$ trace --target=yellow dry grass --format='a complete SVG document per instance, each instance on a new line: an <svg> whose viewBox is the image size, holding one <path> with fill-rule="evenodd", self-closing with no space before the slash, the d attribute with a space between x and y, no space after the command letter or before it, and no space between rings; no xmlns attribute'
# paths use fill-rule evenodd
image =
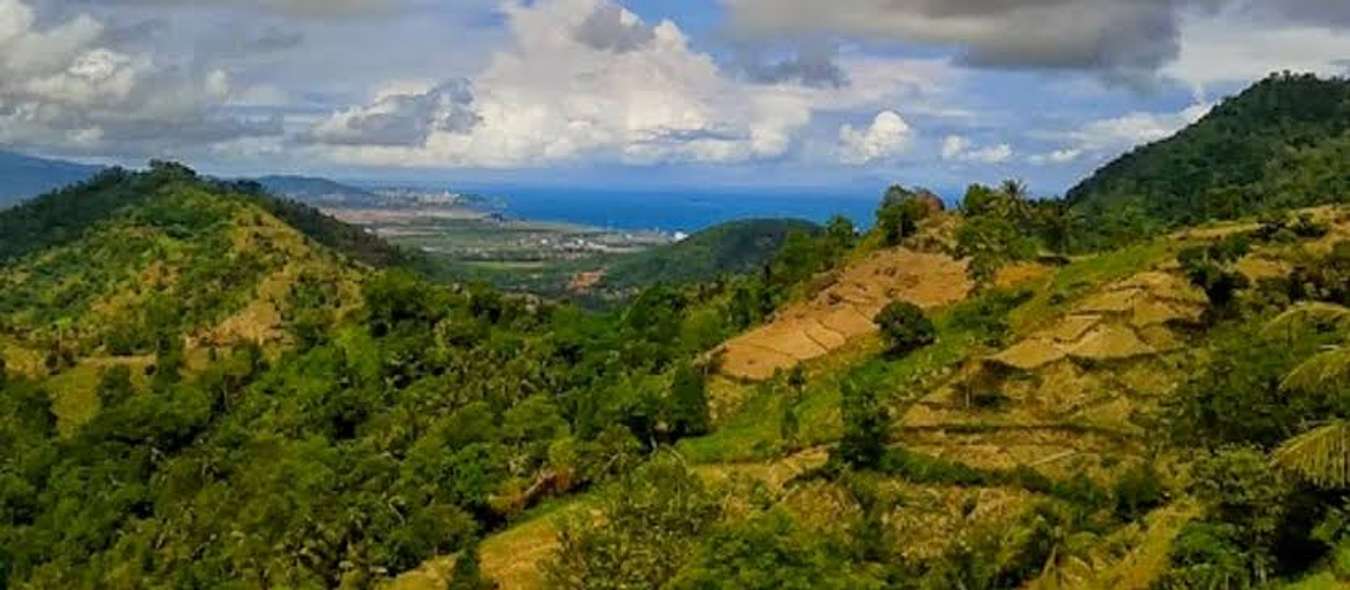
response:
<svg viewBox="0 0 1350 590"><path fill-rule="evenodd" d="M825 356L852 340L877 331L871 319L888 303L898 300L908 301L928 310L964 300L973 287L966 275L966 264L943 254L923 253L901 248L875 251L851 263L839 273L835 283L808 300L789 305L770 323L731 340L721 347L724 353L721 371L731 377L748 380L769 379L776 371L788 369L804 361Z"/></svg>

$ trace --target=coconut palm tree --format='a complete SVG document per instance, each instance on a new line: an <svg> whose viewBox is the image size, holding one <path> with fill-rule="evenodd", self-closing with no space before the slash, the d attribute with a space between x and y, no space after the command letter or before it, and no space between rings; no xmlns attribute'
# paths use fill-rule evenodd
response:
<svg viewBox="0 0 1350 590"><path fill-rule="evenodd" d="M1341 489L1350 488L1350 421L1336 420L1304 433L1286 442L1274 453L1273 462L1276 466L1301 478L1318 487L1329 489Z"/></svg>

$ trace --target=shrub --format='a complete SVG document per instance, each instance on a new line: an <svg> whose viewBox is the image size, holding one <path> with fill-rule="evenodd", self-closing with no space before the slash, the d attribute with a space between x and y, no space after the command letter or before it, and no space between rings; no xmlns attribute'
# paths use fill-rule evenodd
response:
<svg viewBox="0 0 1350 590"><path fill-rule="evenodd" d="M889 303L873 320L880 328L883 338L887 341L889 353L896 355L906 354L918 348L932 344L936 341L936 327L924 314L921 308L911 303L900 301Z"/></svg>
<svg viewBox="0 0 1350 590"><path fill-rule="evenodd" d="M1118 517L1126 521L1131 521L1140 517L1149 510L1161 504L1164 499L1164 490L1157 473L1151 464L1141 463L1129 469L1121 475L1114 486L1115 510Z"/></svg>
<svg viewBox="0 0 1350 590"><path fill-rule="evenodd" d="M878 466L886 451L886 438L890 420L889 412L880 399L874 387L860 386L851 381L845 381L841 386L841 413L843 421L843 435L837 450L838 456L845 464L860 468L874 468Z"/></svg>

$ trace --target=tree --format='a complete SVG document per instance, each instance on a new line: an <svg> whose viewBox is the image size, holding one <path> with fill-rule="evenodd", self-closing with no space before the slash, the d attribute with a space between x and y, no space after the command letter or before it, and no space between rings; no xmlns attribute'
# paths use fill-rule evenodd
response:
<svg viewBox="0 0 1350 590"><path fill-rule="evenodd" d="M924 314L923 310L916 305L903 301L896 301L887 305L874 319L888 345L888 352L894 355L904 355L918 348L932 344L936 341L936 327Z"/></svg>
<svg viewBox="0 0 1350 590"><path fill-rule="evenodd" d="M124 365L116 365L103 371L97 389L97 394L102 408L110 408L116 406L129 399L134 395L134 387L131 380L131 374L129 368Z"/></svg>
<svg viewBox="0 0 1350 590"><path fill-rule="evenodd" d="M706 386L702 375L692 364L684 363L676 369L673 379L670 400L670 423L672 434L678 437L704 434L709 431L710 419Z"/></svg>
<svg viewBox="0 0 1350 590"><path fill-rule="evenodd" d="M0 354L0 390L4 389L7 383L8 377L6 360L3 354Z"/></svg>
<svg viewBox="0 0 1350 590"><path fill-rule="evenodd" d="M875 388L868 386L860 386L852 381L844 381L841 385L841 414L843 422L843 435L837 449L838 458L848 465L863 469L874 468L879 464L886 451L886 442L890 419L889 411L879 398Z"/></svg>
<svg viewBox="0 0 1350 590"><path fill-rule="evenodd" d="M857 235L856 229L852 221L841 215L834 215L827 223L825 232L826 240L830 250L831 258L836 258L854 247Z"/></svg>
<svg viewBox="0 0 1350 590"><path fill-rule="evenodd" d="M1189 247L1181 251L1176 258L1192 284L1202 289L1213 307L1220 310L1226 309L1233 300L1238 291L1248 286L1248 280L1235 268L1235 263L1247 253L1249 245L1245 237L1236 234L1213 245Z"/></svg>
<svg viewBox="0 0 1350 590"><path fill-rule="evenodd" d="M1320 488L1338 490L1350 489L1350 421L1336 420L1330 423L1301 434L1280 446L1273 455L1273 464Z"/></svg>
<svg viewBox="0 0 1350 590"><path fill-rule="evenodd" d="M910 190L900 186L892 186L888 190L877 213L877 226L883 234L884 243L888 246L898 245L903 239L915 233L919 222L926 218L930 212L930 206L924 202L926 198L937 199L929 192L922 189Z"/></svg>
<svg viewBox="0 0 1350 590"><path fill-rule="evenodd" d="M544 567L548 587L569 590L616 590L630 588L661 588L695 553L700 537L720 518L722 507L719 495L675 457L663 455L623 477L617 485L604 491L599 503L599 516L584 510L563 522L559 532L559 547Z"/></svg>
<svg viewBox="0 0 1350 590"><path fill-rule="evenodd" d="M673 590L698 590L716 588L733 588L747 590L842 590L881 588L884 584L863 573L839 544L813 531L803 530L785 511L774 510L745 522L720 528L709 535L693 560L666 588Z"/></svg>

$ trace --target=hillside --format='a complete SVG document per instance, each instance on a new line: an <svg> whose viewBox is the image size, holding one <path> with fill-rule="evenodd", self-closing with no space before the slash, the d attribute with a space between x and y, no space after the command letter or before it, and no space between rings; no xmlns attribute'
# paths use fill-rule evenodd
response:
<svg viewBox="0 0 1350 590"><path fill-rule="evenodd" d="M37 158L11 152L0 151L0 210L11 206L22 200L71 184L86 180L98 173L100 167L57 160Z"/></svg>
<svg viewBox="0 0 1350 590"><path fill-rule="evenodd" d="M778 219L757 219L726 222L698 232L679 242L621 258L606 268L602 285L614 289L627 289L652 285L660 282L679 284L708 281L727 275L755 272L777 254L790 234L799 232L807 236L816 236L822 231L819 226L805 221Z"/></svg>
<svg viewBox="0 0 1350 590"><path fill-rule="evenodd" d="M1131 236L1218 219L1230 219L1263 211L1345 201L1350 193L1350 179L1344 171L1350 152L1350 79L1322 79L1312 75L1276 74L1219 104L1208 115L1170 138L1138 148L1103 167L1067 193L1067 201L1086 218L1084 227L1099 240L1120 241Z"/></svg>
<svg viewBox="0 0 1350 590"><path fill-rule="evenodd" d="M697 353L732 330L715 322L684 334L690 318L721 318L722 294L653 290L619 312L597 315L477 288L432 285L405 271L366 267L288 222L296 208L259 193L256 184L207 180L177 164L155 163L147 173L115 171L0 214L0 226L9 228L0 269L0 582L6 588L209 587L368 588L439 554L460 550L538 503L624 474L659 446L707 430L707 401L695 363Z"/></svg>
<svg viewBox="0 0 1350 590"><path fill-rule="evenodd" d="M645 466L608 485L540 509L478 547L483 574L510 589L583 588L622 581L642 587L701 588L766 587L795 583L814 588L1196 588L1266 576L1271 588L1336 587L1344 572L1330 563L1337 544L1310 539L1308 521L1338 528L1337 503L1299 473L1316 472L1316 463L1287 463L1289 436L1315 427L1300 420L1344 419L1350 408L1315 393L1346 385L1344 364L1322 365L1319 356L1342 354L1350 336L1345 281L1350 268L1350 209L1321 209L1301 212L1319 231L1274 239L1274 228L1243 222L1189 231L1033 272L1008 267L996 287L929 306L937 342L902 355L887 354L877 336L861 333L840 347L804 357L803 372L746 374L726 365L707 385L715 417L712 433L678 442L678 459L656 456ZM908 299L907 289L941 277L945 266L902 265L908 272L877 271L878 261L912 255L903 246L846 258L836 272L842 285L866 277L868 291ZM1222 271L1240 274L1247 285L1232 303L1216 304L1216 291L1198 288L1184 263L1194 250L1225 247L1238 235L1251 247ZM425 590L455 579L464 558L434 559L386 587L392 590ZM797 301L752 335L796 319ZM1252 526L1266 527L1264 536L1249 536ZM1278 542L1301 548L1285 554Z"/></svg>

